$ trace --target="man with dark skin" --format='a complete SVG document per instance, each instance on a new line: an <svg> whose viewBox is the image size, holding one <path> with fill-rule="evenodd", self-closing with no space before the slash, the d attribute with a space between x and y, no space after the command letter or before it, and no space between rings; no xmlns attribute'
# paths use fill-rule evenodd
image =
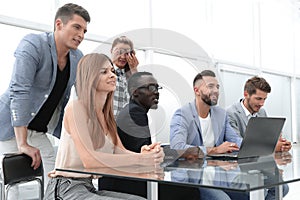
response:
<svg viewBox="0 0 300 200"><path fill-rule="evenodd" d="M122 143L126 149L139 153L142 146L152 144L147 114L150 109L156 109L159 102L159 89L163 89L158 84L156 80L150 72L135 72L128 80L128 90L130 97L129 103L122 109L117 117L117 131ZM143 181L135 181L113 178L105 178L105 177L100 179L100 189L114 190L115 191L124 192L141 196L147 198L147 184ZM185 198L192 200L199 199L199 193L196 188L181 187L164 184L158 184L159 194L159 199L170 199L177 200Z"/></svg>
<svg viewBox="0 0 300 200"><path fill-rule="evenodd" d="M118 134L125 148L131 151L140 152L141 147L144 145L149 145L152 143L148 121L148 116L147 114L150 108L157 108L159 96L158 90L161 89L156 80L151 73L147 72L137 72L128 79L128 92L130 96L129 102L119 113L116 120L117 124L117 128ZM116 191L129 193L145 197L147 197L147 187L145 181L137 181L125 180L114 178L100 178L100 189L107 189Z"/></svg>

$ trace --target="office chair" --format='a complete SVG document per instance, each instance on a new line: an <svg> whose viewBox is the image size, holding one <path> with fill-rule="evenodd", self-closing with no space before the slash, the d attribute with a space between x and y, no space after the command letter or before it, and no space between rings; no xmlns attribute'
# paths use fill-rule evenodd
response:
<svg viewBox="0 0 300 200"><path fill-rule="evenodd" d="M43 166L42 162L38 169L34 170L31 166L32 160L28 155L24 154L4 154L2 158L2 168L1 170L2 180L0 180L1 186L1 191L2 200L6 200L8 196L8 192L11 187L18 184L23 183L34 181L38 181L40 191L39 195L39 199L43 200L44 192L44 180L43 173L44 175Z"/></svg>

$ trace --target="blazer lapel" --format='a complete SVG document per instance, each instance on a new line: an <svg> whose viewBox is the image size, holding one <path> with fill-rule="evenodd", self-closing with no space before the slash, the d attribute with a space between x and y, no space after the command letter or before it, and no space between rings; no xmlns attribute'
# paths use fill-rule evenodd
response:
<svg viewBox="0 0 300 200"><path fill-rule="evenodd" d="M54 37L53 33L52 33L48 35L48 43L50 50L52 58L52 66L53 70L52 73L53 71L52 78L53 76L50 86L50 88L53 88L56 80L57 68L57 59L56 48L55 44Z"/></svg>
<svg viewBox="0 0 300 200"><path fill-rule="evenodd" d="M202 131L200 123L199 118L196 107L195 100L193 104L191 104L191 111L193 116L193 120L195 124L195 125L197 128L199 134L198 134L199 136L200 144L203 144Z"/></svg>
<svg viewBox="0 0 300 200"><path fill-rule="evenodd" d="M213 130L215 145L215 146L219 146L218 145L223 143L223 138L220 137L220 132L221 134L222 125L226 122L220 121L225 119L221 118L215 114L214 107L211 107L210 110L211 121Z"/></svg>
<svg viewBox="0 0 300 200"><path fill-rule="evenodd" d="M245 113L245 112L242 107L240 103L238 103L237 107L236 105L237 109L237 113L238 112L240 117L241 117L243 124L246 126L248 122L248 118Z"/></svg>
<svg viewBox="0 0 300 200"><path fill-rule="evenodd" d="M76 71L77 65L76 66L75 60L79 60L76 57L75 52L74 54L73 50L70 50L69 54L70 64L70 73L69 82L68 84L70 88L74 83L76 75ZM74 78L74 82L73 80Z"/></svg>

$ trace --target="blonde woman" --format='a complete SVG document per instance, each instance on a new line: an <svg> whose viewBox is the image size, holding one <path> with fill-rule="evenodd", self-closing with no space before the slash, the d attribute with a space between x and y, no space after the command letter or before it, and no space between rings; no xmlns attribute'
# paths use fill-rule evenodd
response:
<svg viewBox="0 0 300 200"><path fill-rule="evenodd" d="M122 144L117 134L115 121L113 114L113 93L116 87L116 77L113 65L109 58L103 54L93 53L85 56L81 59L78 65L76 81L76 87L78 99L69 102L66 108L64 117L62 133L55 164L56 168L63 168L82 167L86 168L115 167L135 165L152 166L158 166L163 161L164 155L163 151L159 144L154 144L147 146L143 146L140 153L136 153L126 150ZM56 171L49 172L50 179L44 199L143 199L137 196L107 191L98 191L93 187L91 175Z"/></svg>

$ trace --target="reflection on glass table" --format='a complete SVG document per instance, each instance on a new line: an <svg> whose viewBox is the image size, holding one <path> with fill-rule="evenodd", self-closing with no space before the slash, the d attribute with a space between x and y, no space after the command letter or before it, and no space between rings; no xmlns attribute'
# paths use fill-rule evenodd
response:
<svg viewBox="0 0 300 200"><path fill-rule="evenodd" d="M158 182L189 187L195 187L210 188L250 193L250 199L264 199L264 189L276 187L276 198L281 200L282 196L281 190L282 185L300 180L300 148L295 146L290 153L277 153L268 157L255 158L243 160L211 160L203 158L194 158L192 159L188 156L179 156L175 161L171 162L172 158L166 160L162 167L153 168L137 166L123 167L114 168L106 167L94 169L85 169L79 168L67 169L56 169L56 170L80 173L95 175L97 177L103 176L114 177L121 177L125 179L137 180L144 180L148 182L148 199L158 199L153 191L157 190L157 185L153 184ZM295 173L289 173L292 169ZM179 153L177 156L183 154Z"/></svg>

